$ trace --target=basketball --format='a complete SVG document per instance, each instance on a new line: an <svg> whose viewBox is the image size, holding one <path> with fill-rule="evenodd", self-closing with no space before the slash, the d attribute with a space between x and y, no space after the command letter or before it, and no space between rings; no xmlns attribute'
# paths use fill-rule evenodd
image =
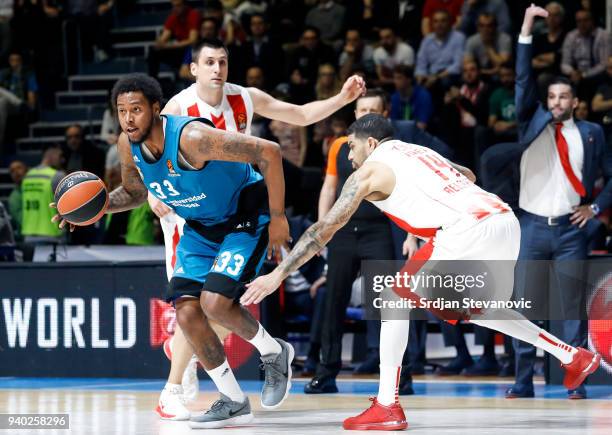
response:
<svg viewBox="0 0 612 435"><path fill-rule="evenodd" d="M61 180L56 189L54 196L58 212L62 218L74 225L83 226L89 225L99 220L105 212L107 208L109 196L105 184L99 177L92 173L84 171L78 171L68 175Z"/></svg>

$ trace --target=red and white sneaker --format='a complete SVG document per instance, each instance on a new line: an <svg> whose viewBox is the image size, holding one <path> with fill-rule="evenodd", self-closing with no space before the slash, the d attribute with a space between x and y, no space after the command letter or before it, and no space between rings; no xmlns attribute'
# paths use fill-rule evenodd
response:
<svg viewBox="0 0 612 435"><path fill-rule="evenodd" d="M185 421L190 419L190 411L185 407L182 388L180 386L172 387L166 386L159 397L158 405L155 411L163 421L164 420Z"/></svg>
<svg viewBox="0 0 612 435"><path fill-rule="evenodd" d="M583 348L577 348L577 352L570 363L561 365L566 371L563 383L568 390L574 390L582 384L587 376L596 371L600 364L601 359L600 355L589 351Z"/></svg>
<svg viewBox="0 0 612 435"><path fill-rule="evenodd" d="M344 430L378 430L389 431L402 430L406 429L408 425L403 409L399 403L395 403L389 406L381 405L375 397L368 399L373 402L369 408L357 416L348 418L343 423Z"/></svg>

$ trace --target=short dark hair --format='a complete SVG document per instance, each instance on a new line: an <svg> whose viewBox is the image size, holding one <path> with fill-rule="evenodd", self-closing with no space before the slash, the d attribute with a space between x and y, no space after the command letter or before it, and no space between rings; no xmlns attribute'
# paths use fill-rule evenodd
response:
<svg viewBox="0 0 612 435"><path fill-rule="evenodd" d="M224 49L229 58L229 52L227 48L221 40L216 38L203 38L197 43L193 46L192 51L192 61L197 63L200 53L203 48L207 47L215 49Z"/></svg>
<svg viewBox="0 0 612 435"><path fill-rule="evenodd" d="M572 94L572 97L577 97L577 93L575 85L574 85L570 79L564 76L555 76L548 82L547 86L547 90L551 85L560 84L569 86Z"/></svg>
<svg viewBox="0 0 612 435"><path fill-rule="evenodd" d="M367 139L369 136L379 141L393 137L394 133L393 127L390 121L382 115L371 113L361 117L351 124L347 131L347 136L352 134L359 139Z"/></svg>
<svg viewBox="0 0 612 435"><path fill-rule="evenodd" d="M376 98L376 97L381 99L383 103L383 108L386 109L389 103L389 95L384 89L380 88L369 88L363 96L359 96L356 101L356 102L361 99L366 98Z"/></svg>
<svg viewBox="0 0 612 435"><path fill-rule="evenodd" d="M142 73L133 73L125 76L118 80L113 87L111 94L111 100L114 108L116 108L118 96L125 93L132 92L141 92L150 104L161 103L163 97L163 93L159 82L154 78Z"/></svg>

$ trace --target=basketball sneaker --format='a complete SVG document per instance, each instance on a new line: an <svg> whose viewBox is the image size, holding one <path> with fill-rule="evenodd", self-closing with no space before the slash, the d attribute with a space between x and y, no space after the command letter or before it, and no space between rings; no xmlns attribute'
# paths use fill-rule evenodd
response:
<svg viewBox="0 0 612 435"><path fill-rule="evenodd" d="M406 429L408 425L403 409L399 403L395 403L389 406L381 405L375 397L369 398L373 403L369 408L357 416L348 418L343 423L344 430L374 430L389 431L402 430Z"/></svg>
<svg viewBox="0 0 612 435"><path fill-rule="evenodd" d="M577 348L577 352L570 363L561 365L566 371L563 383L568 390L575 390L582 384L587 376L597 370L600 364L601 359L600 355L589 351L583 348Z"/></svg>
<svg viewBox="0 0 612 435"><path fill-rule="evenodd" d="M157 408L155 410L161 419L179 421L189 420L190 416L190 411L184 406L183 392L182 387L177 385L175 386L170 386L166 385L162 391L159 399Z"/></svg>
<svg viewBox="0 0 612 435"><path fill-rule="evenodd" d="M288 395L291 387L291 381L292 373L291 364L294 358L294 349L292 345L284 341L277 338L277 342L281 345L282 351L278 354L262 355L260 368L264 370L265 374L265 380L261 395L261 404L264 409L274 409L280 406Z"/></svg>
<svg viewBox="0 0 612 435"><path fill-rule="evenodd" d="M202 413L192 415L189 421L189 426L193 429L209 429L246 424L250 423L254 417L251 411L250 403L248 397L241 403L232 401L230 398L221 393L221 398L214 402L210 409Z"/></svg>
<svg viewBox="0 0 612 435"><path fill-rule="evenodd" d="M199 390L199 380L197 374L198 359L194 354L183 374L182 380L183 394L184 403L190 403L196 400L198 396Z"/></svg>

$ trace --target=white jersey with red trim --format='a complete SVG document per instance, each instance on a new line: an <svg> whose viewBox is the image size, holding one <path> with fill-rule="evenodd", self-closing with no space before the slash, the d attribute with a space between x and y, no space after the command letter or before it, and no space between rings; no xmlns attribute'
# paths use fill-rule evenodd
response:
<svg viewBox="0 0 612 435"><path fill-rule="evenodd" d="M182 116L202 117L208 119L218 128L223 130L241 132L239 133L250 134L251 130L251 124L254 112L253 105L250 95L247 89L241 86L229 83L225 83L223 90L223 97L219 105L214 107L209 105L200 98L197 94L197 82L190 86L171 98L171 101L178 103Z"/></svg>
<svg viewBox="0 0 612 435"><path fill-rule="evenodd" d="M371 201L403 229L415 235L426 237L433 237L438 229L462 230L473 226L491 215L511 211L510 207L497 196L483 190L451 166L445 158L429 148L396 140L381 143L368 158L366 162L380 162L391 168L395 176L395 186L390 196L384 201Z"/></svg>

